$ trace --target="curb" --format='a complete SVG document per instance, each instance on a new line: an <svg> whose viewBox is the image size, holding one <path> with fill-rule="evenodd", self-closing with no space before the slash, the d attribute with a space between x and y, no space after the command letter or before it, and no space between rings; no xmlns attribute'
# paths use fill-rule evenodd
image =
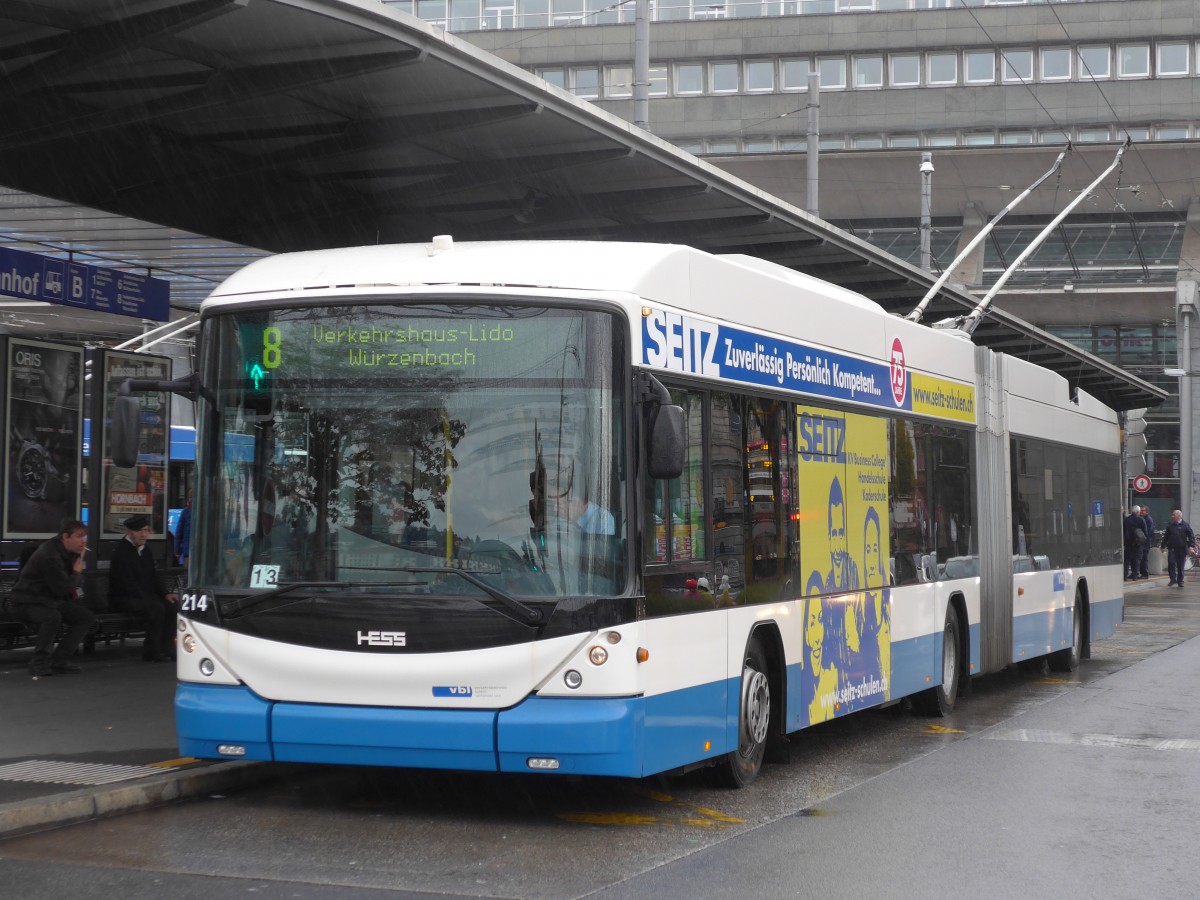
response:
<svg viewBox="0 0 1200 900"><path fill-rule="evenodd" d="M168 772L140 780L136 783L98 789L84 789L48 797L41 797L0 805L0 839L45 829L105 818L131 811L149 808L185 799L209 792L246 788L295 772L298 767L265 762L222 762L188 771Z"/></svg>

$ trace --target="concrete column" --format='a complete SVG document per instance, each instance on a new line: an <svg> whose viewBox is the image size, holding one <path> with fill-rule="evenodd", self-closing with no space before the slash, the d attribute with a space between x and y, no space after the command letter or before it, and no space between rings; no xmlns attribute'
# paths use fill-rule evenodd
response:
<svg viewBox="0 0 1200 900"><path fill-rule="evenodd" d="M959 265L949 278L950 283L959 284L969 287L978 287L983 284L983 280L986 240L979 244ZM956 252L956 256L970 243L989 220L984 210L974 201L968 201L963 208L963 226Z"/></svg>
<svg viewBox="0 0 1200 900"><path fill-rule="evenodd" d="M1200 198L1192 198L1188 205L1187 228L1181 247L1176 288L1177 355L1179 366L1186 374L1180 380L1180 457L1180 477L1181 509L1189 522L1192 511L1200 507L1197 502L1197 489L1200 485L1200 472L1197 467L1196 448L1200 448L1200 419L1196 407L1200 392L1196 387L1196 376L1192 374L1200 364L1200 320L1198 307L1197 282L1193 274L1200 265Z"/></svg>

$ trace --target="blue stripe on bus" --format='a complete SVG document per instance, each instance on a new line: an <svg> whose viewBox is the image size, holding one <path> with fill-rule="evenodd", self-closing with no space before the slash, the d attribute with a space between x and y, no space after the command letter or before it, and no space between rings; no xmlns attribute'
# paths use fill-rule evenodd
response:
<svg viewBox="0 0 1200 900"><path fill-rule="evenodd" d="M1052 652L1067 647L1072 639L1072 607L1064 607L1051 610L1014 617L1013 635L1012 662L1018 662L1047 654L1046 647L1050 647ZM1091 601L1089 605L1089 640L1098 640L1111 637L1117 624L1123 618L1123 598L1118 597L1104 601Z"/></svg>
<svg viewBox="0 0 1200 900"><path fill-rule="evenodd" d="M1089 619L1091 640L1098 640L1110 637L1114 634L1116 625L1123 621L1123 597L1119 596L1109 600L1097 602L1091 602Z"/></svg>
<svg viewBox="0 0 1200 900"><path fill-rule="evenodd" d="M892 681L890 691L891 697L895 699L914 693L940 683L941 672L942 632L934 633L892 643L891 648Z"/></svg>
<svg viewBox="0 0 1200 900"><path fill-rule="evenodd" d="M231 744L246 748L245 758L272 761L269 725L270 702L254 694L242 686L204 685L181 682L176 687L175 704L176 728L182 755L200 758L221 758L216 748L220 744Z"/></svg>

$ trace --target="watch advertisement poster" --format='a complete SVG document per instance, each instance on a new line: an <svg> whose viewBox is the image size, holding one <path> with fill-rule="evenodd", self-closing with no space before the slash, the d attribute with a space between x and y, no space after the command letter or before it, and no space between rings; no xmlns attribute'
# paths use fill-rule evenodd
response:
<svg viewBox="0 0 1200 900"><path fill-rule="evenodd" d="M82 462L82 375L84 354L82 348L11 338L7 342L6 374L7 501L4 507L3 537L7 539L46 539L57 534L61 520L79 517Z"/></svg>
<svg viewBox="0 0 1200 900"><path fill-rule="evenodd" d="M166 527L166 488L169 428L168 394L164 392L147 392L135 394L141 404L140 439L136 466L128 468L114 466L107 452L110 445L111 413L121 385L129 378L166 380L170 378L171 359L140 354L106 351L103 356L105 412L101 538L119 538L125 535L124 522L135 514L151 516L153 538L163 538Z"/></svg>

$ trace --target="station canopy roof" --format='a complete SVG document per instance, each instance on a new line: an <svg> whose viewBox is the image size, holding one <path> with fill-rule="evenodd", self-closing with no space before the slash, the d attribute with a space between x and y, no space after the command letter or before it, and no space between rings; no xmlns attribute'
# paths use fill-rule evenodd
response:
<svg viewBox="0 0 1200 900"><path fill-rule="evenodd" d="M27 249L76 248L94 258L140 265L174 281L173 303L195 307L206 287L262 252L394 242L424 242L441 233L458 239L582 239L675 242L712 252L754 255L858 291L898 314L911 310L933 281L928 274L426 23L371 0L5 0L0 5L0 107L5 135L0 145L0 182L19 194L52 199L34 202L0 192L0 241ZM999 309L992 309L972 337L975 342L1052 368L1115 409L1155 405L1164 392ZM933 301L925 321L961 316L976 304L968 292L947 288ZM84 217L56 244L53 217ZM139 247L138 225L164 225Z"/></svg>

